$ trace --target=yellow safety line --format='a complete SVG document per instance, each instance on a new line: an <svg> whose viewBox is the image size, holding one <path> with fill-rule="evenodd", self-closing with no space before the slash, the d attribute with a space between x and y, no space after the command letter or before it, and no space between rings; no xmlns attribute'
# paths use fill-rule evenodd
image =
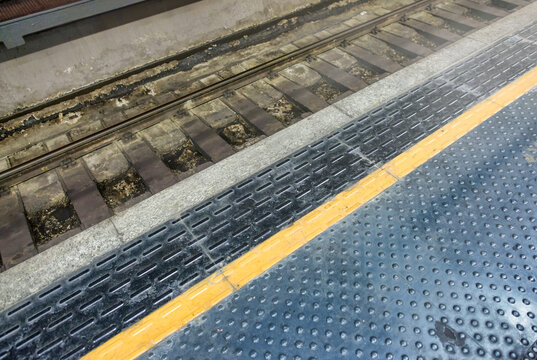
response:
<svg viewBox="0 0 537 360"><path fill-rule="evenodd" d="M219 272L208 277L130 327L115 336L83 357L84 360L105 359L134 359L154 346L168 336L180 329L193 319L210 309L219 302L257 277L342 219L385 190L397 181L434 156L490 117L537 85L537 66L512 83L506 86L484 101L474 106L451 122L419 142L410 149L387 163L381 168L373 172L347 190L340 193L331 200L306 215L287 228L279 232L225 267Z"/></svg>

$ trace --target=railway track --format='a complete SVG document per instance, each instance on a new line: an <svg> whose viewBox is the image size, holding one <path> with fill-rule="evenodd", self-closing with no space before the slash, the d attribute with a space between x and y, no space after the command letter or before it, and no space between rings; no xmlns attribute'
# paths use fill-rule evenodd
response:
<svg viewBox="0 0 537 360"><path fill-rule="evenodd" d="M364 21L353 17L343 24L329 27L286 46L285 53L247 68L234 69L229 77L216 74L205 77L194 90L117 121L110 121L82 136L64 135L65 139L50 145L44 143L42 152L21 161L14 157L7 158L0 180L3 191L0 195L0 215L3 220L0 226L0 253L3 269L8 268L84 229L93 225L167 187L298 121L304 117L432 53L438 49L530 2L525 0L496 0L484 2L461 0L446 2L422 0L412 2ZM125 100L120 98L115 101L122 107Z"/></svg>

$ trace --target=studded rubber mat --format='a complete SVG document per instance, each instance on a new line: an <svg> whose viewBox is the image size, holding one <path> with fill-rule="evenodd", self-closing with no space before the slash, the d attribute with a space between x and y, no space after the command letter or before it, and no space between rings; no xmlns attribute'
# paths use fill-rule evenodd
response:
<svg viewBox="0 0 537 360"><path fill-rule="evenodd" d="M377 165L386 162L461 113L469 107L527 71L537 63L537 45L522 34L504 40L468 61L361 117L339 131L297 152L224 192L112 253L97 260L92 264L0 314L0 359L26 358L65 359L78 358L164 304L222 266L232 261L351 184L363 177Z"/></svg>
<svg viewBox="0 0 537 360"><path fill-rule="evenodd" d="M513 104L370 202L337 224L238 292L145 354L140 359L224 359L247 358L276 359L478 359L534 359L536 352L530 346L537 338L537 141L537 88Z"/></svg>

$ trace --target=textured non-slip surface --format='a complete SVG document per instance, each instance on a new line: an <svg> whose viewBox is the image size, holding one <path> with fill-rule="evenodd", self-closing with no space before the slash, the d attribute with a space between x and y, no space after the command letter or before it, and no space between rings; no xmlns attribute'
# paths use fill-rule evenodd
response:
<svg viewBox="0 0 537 360"><path fill-rule="evenodd" d="M159 307L220 267L232 261L340 191L449 121L478 101L525 72L537 63L537 45L522 36L516 36L499 43L476 57L362 117L335 133L301 150L215 197L114 252L0 315L0 358L76 358L87 352Z"/></svg>
<svg viewBox="0 0 537 360"><path fill-rule="evenodd" d="M389 189L198 319L145 354L141 359L214 359L218 358L307 359L359 358L364 359L533 359L536 355L534 342L537 338L537 285L535 273L537 254L537 163L532 156L537 156L537 90L529 93Z"/></svg>

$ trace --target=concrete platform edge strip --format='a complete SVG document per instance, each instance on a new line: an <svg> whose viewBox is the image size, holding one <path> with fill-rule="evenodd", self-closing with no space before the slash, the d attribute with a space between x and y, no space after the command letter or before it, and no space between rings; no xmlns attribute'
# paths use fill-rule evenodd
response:
<svg viewBox="0 0 537 360"><path fill-rule="evenodd" d="M147 316L134 325L120 333L82 358L88 360L108 358L121 359L134 359L176 331L201 314L209 310L219 302L251 281L372 199L452 144L537 85L537 66L512 83L502 88L492 96L474 106L438 130L361 180L326 203L310 212L289 227L279 232L219 271L198 283L182 294Z"/></svg>
<svg viewBox="0 0 537 360"><path fill-rule="evenodd" d="M80 233L18 265L0 274L0 287L5 290L0 294L0 309L4 310L19 301L39 291L55 281L91 263L93 259L117 248L140 235L246 178L263 168L290 154L294 151L327 135L336 129L350 122L354 118L409 90L488 47L502 38L512 34L532 23L537 16L537 3L533 3L487 27L482 29L422 60L376 83L260 142L161 192L118 215ZM24 287L20 283L21 278L29 279Z"/></svg>

